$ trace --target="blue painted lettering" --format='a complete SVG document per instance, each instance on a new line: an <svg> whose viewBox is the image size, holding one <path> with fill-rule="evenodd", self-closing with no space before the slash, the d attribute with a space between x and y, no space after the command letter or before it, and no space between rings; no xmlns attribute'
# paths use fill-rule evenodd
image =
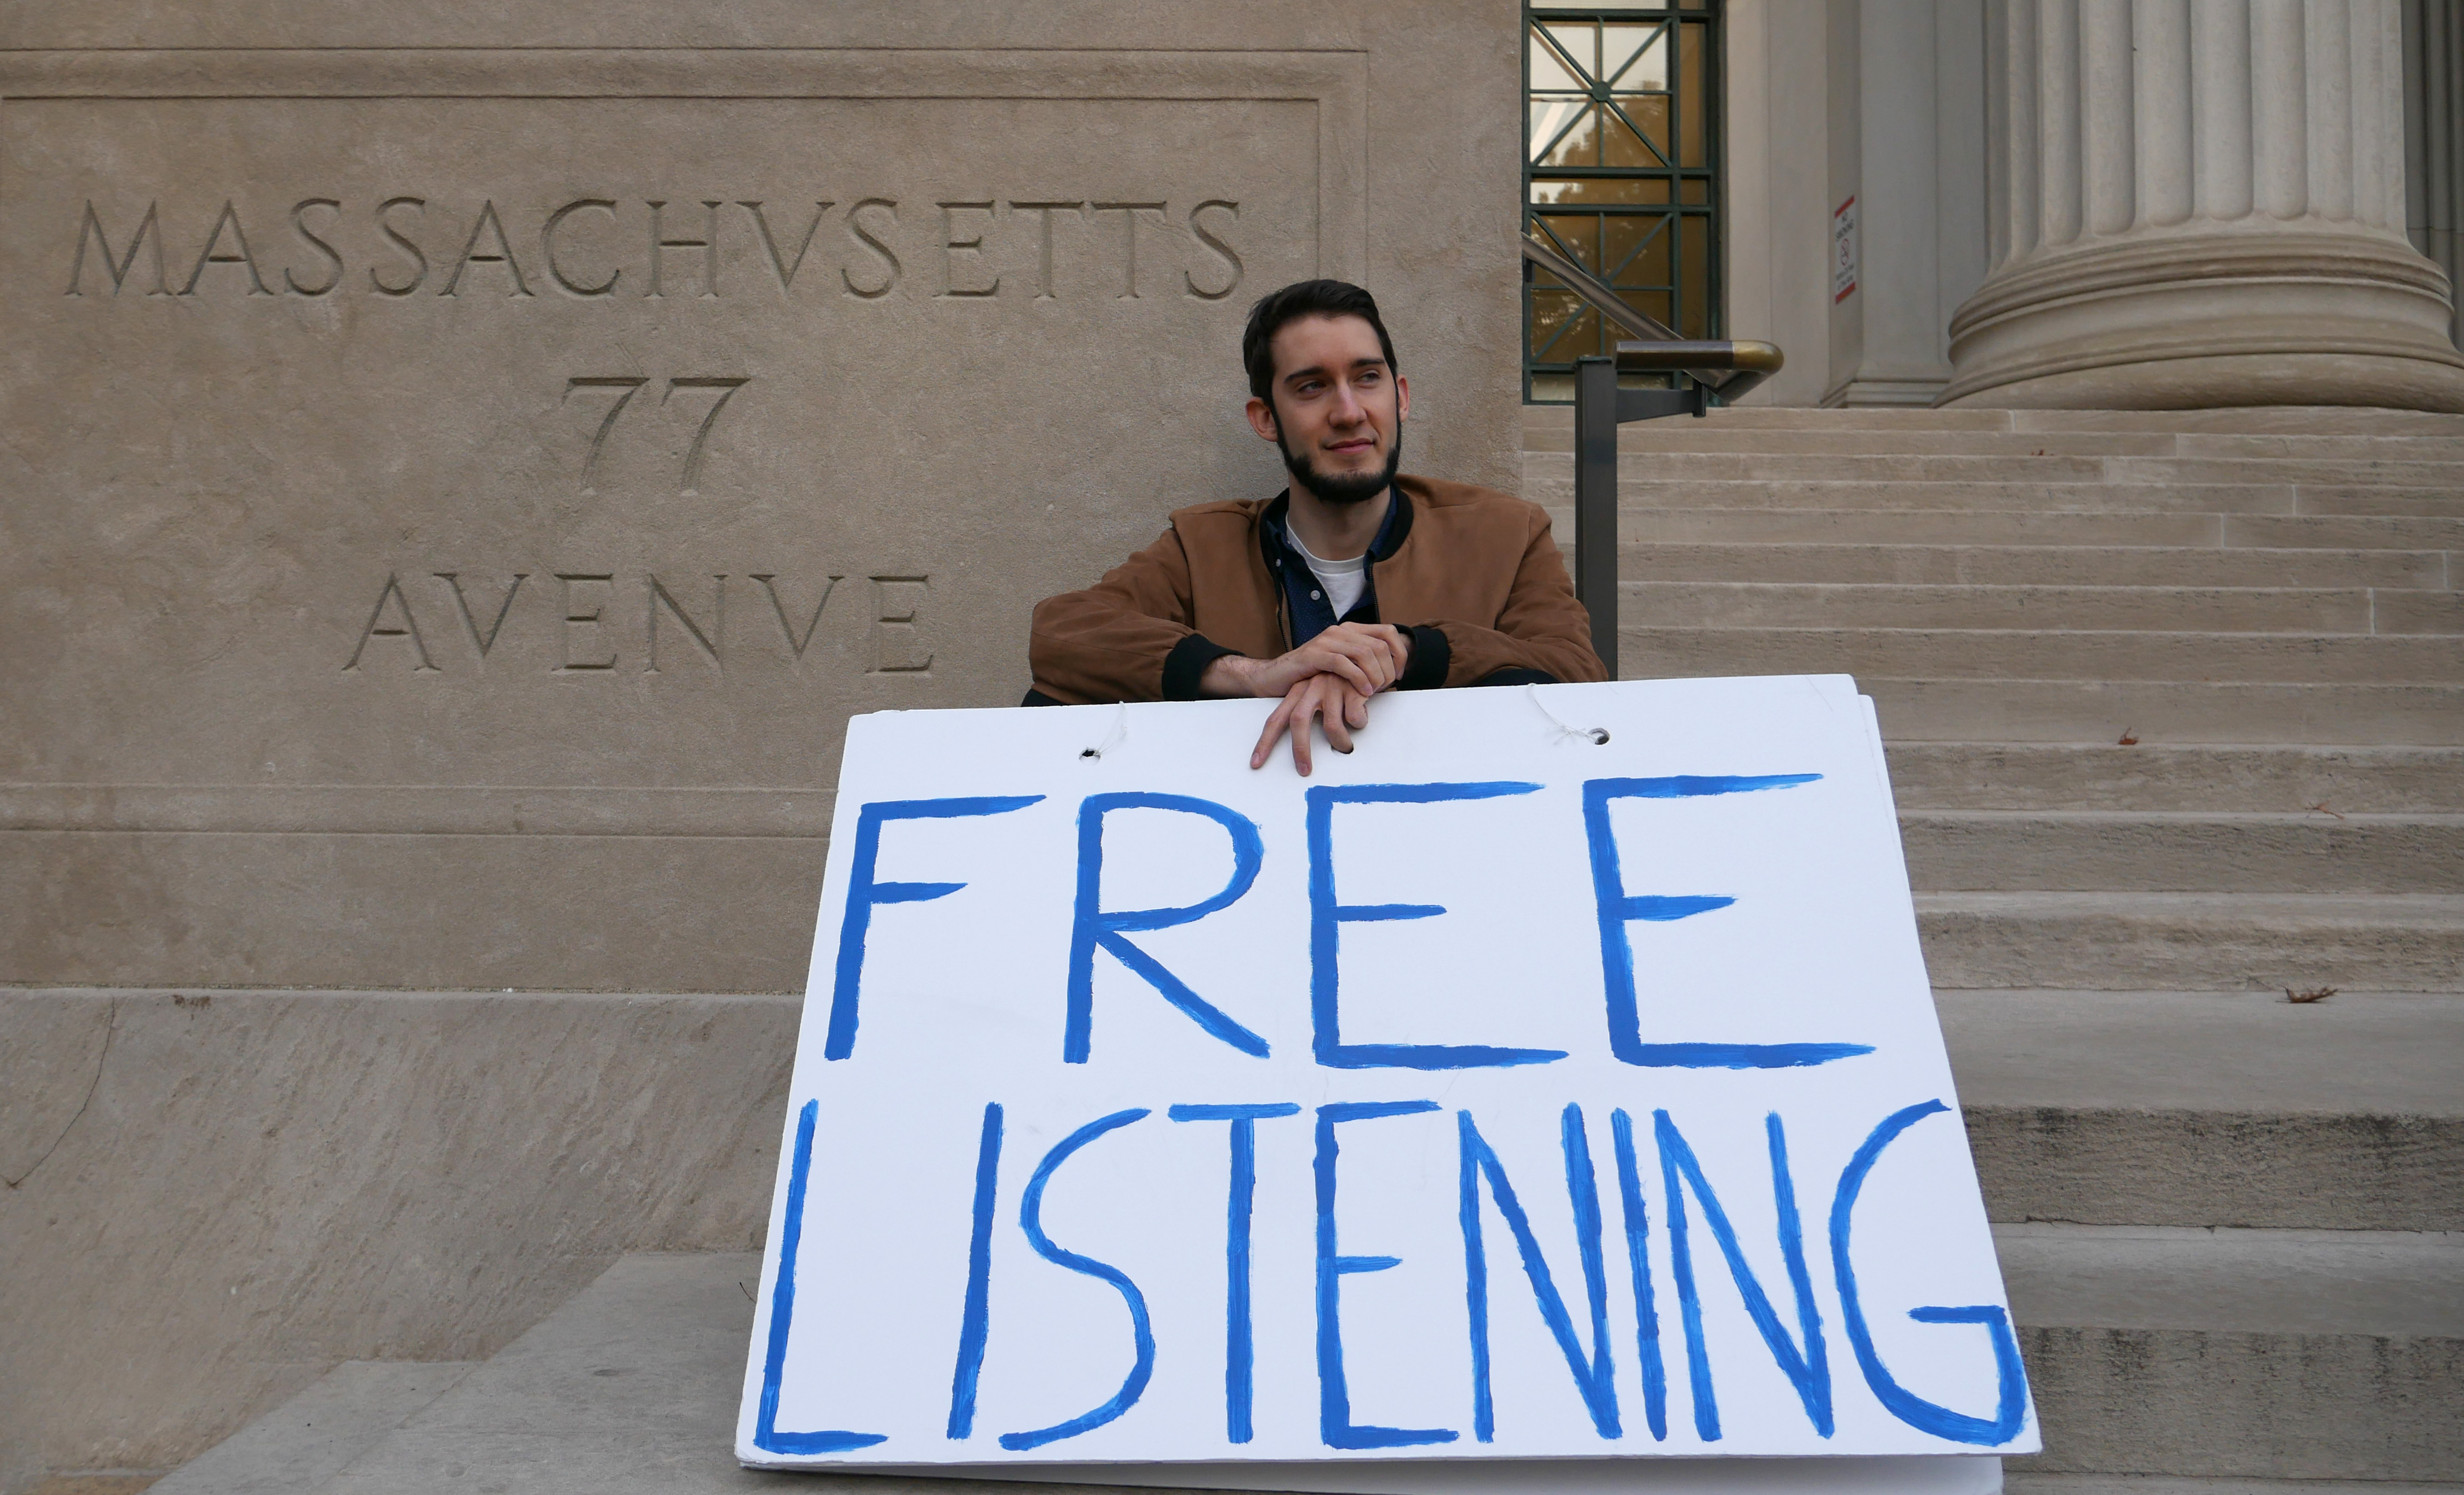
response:
<svg viewBox="0 0 2464 1495"><path fill-rule="evenodd" d="M1127 932L1153 931L1189 923L1237 902L1255 882L1263 860L1263 842L1256 824L1217 802L1183 796L1130 792L1090 796L1080 805L1078 857L1064 1050L1066 1063L1086 1064L1091 1044L1093 956L1099 945L1156 989L1172 1004L1214 1037L1249 1055L1267 1057L1267 1042L1203 1000L1157 961L1124 937ZM1105 816L1121 808L1152 808L1201 816L1219 823L1231 837L1236 866L1223 890L1201 902L1184 907L1107 912L1100 909Z"/></svg>
<svg viewBox="0 0 2464 1495"><path fill-rule="evenodd" d="M1439 1110L1435 1100L1339 1103L1316 1109L1314 1173L1316 1207L1316 1348L1321 1395L1321 1440L1328 1446L1347 1451L1453 1442L1460 1435L1448 1429L1408 1429L1355 1424L1352 1421L1339 1320L1340 1280L1345 1275L1386 1270L1401 1264L1392 1256L1346 1256L1338 1253L1335 1216L1338 1143L1335 1128L1342 1123Z"/></svg>
<svg viewBox="0 0 2464 1495"><path fill-rule="evenodd" d="M959 890L964 883L877 882L875 876L882 824L891 820L958 818L1006 813L1040 802L1044 796L1029 796L881 802L865 804L860 810L847 895L834 972L833 996L824 1052L825 1059L835 1061L850 1057L858 1024L858 996L867 936L873 908L880 904L931 901Z"/></svg>
<svg viewBox="0 0 2464 1495"><path fill-rule="evenodd" d="M1612 1440L1621 1437L1607 1318L1607 1287L1602 1250L1602 1223L1595 1180L1579 1106L1569 1105L1560 1117L1566 1176L1589 1307L1592 1348L1587 1357L1527 1217L1493 1149L1482 1137L1468 1110L1458 1111L1460 1154L1460 1217L1465 1255L1466 1290L1473 1374L1475 1438L1484 1442L1493 1441L1494 1418L1489 1361L1486 1263L1483 1240L1480 1184L1485 1176L1493 1200L1511 1231L1544 1321L1554 1336L1600 1438Z"/></svg>
<svg viewBox="0 0 2464 1495"><path fill-rule="evenodd" d="M1342 923L1418 919L1441 915L1446 910L1434 904L1342 905L1336 900L1331 818L1335 804L1425 803L1495 798L1536 792L1541 786L1528 782L1492 782L1319 786L1307 790L1307 824L1309 860L1311 1008L1314 1056L1320 1065L1343 1068L1397 1067L1429 1070L1511 1066L1550 1062L1566 1057L1565 1051L1482 1045L1347 1044L1341 1040L1339 1021L1339 933Z"/></svg>
<svg viewBox="0 0 2464 1495"><path fill-rule="evenodd" d="M1910 1310L1910 1318L1923 1323L1980 1325L1988 1330L1996 1363L1997 1405L1991 1419L1956 1412L1920 1396L1901 1386L1881 1362L1860 1304L1849 1240L1854 1208L1864 1182L1883 1151L1903 1132L1926 1116L1950 1110L1941 1100L1928 1100L1898 1110L1877 1126L1844 1169L1830 1217L1832 1255L1847 1335L1867 1382L1887 1410L1907 1424L1950 1441L1988 1447L2010 1442L2024 1427L2028 1403L2024 1367L2008 1314L2000 1306L1922 1307Z"/></svg>

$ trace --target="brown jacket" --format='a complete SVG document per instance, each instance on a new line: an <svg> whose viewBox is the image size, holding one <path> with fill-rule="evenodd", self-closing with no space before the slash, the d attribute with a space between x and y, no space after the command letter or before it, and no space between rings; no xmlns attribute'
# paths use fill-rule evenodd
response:
<svg viewBox="0 0 2464 1495"><path fill-rule="evenodd" d="M1262 522L1283 512L1278 499L1214 503L1177 510L1161 537L1087 589L1046 599L1034 609L1029 658L1036 691L1064 704L1196 698L1198 677L1215 658L1233 653L1271 659L1290 648L1283 592L1269 561L1282 547L1261 537ZM1461 483L1403 475L1396 482L1403 502L1368 567L1380 621L1407 629L1414 644L1402 689L1476 684L1502 671L1533 671L1558 681L1600 681L1606 674L1590 643L1589 615L1574 596L1543 509L1503 494Z"/></svg>

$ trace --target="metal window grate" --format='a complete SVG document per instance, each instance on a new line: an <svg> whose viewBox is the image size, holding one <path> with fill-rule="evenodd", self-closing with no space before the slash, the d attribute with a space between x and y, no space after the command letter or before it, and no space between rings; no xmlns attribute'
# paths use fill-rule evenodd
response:
<svg viewBox="0 0 2464 1495"><path fill-rule="evenodd" d="M1526 230L1613 286L1624 301L1693 340L1721 337L1719 142L1720 0L1672 0L1660 7L1606 9L1526 3L1524 38L1526 133L1524 174ZM1618 333L1545 268L1525 265L1525 399L1538 404L1572 401L1576 358L1612 354Z"/></svg>

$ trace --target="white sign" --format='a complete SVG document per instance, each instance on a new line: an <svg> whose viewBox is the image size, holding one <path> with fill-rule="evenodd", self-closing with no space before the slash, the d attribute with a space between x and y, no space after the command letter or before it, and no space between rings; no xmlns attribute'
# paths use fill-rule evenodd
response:
<svg viewBox="0 0 2464 1495"><path fill-rule="evenodd" d="M737 1441L744 1463L777 1467L1207 1462L1221 1484L1248 1462L2023 1453L2039 1444L1922 958L1871 703L1838 676L1575 685L1379 697L1356 753L1246 767L1266 702L873 714L850 723Z"/></svg>
<svg viewBox="0 0 2464 1495"><path fill-rule="evenodd" d="M1853 196L1835 210L1832 228L1833 258L1833 288L1835 304L1843 301L1858 289L1859 245L1859 239L1857 201Z"/></svg>

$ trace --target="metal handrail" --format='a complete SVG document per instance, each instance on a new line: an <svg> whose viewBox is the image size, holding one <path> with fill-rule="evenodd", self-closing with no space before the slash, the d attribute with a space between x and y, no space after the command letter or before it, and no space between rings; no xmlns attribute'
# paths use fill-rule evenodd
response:
<svg viewBox="0 0 2464 1495"><path fill-rule="evenodd" d="M1639 339L1662 341L1683 341L1682 335L1631 306L1606 283L1527 230L1521 235L1522 258L1551 272L1608 319Z"/></svg>
<svg viewBox="0 0 2464 1495"><path fill-rule="evenodd" d="M1528 231L1521 235L1522 259L1548 271L1610 321L1636 337L1615 343L1615 355L1575 359L1575 554L1573 575L1576 594L1591 615L1593 643L1612 680L1617 677L1617 429L1622 423L1683 413L1704 416L1714 394L1724 403L1735 402L1782 368L1785 355L1769 341L1691 341L1630 306L1607 284ZM1637 372L1683 374L1684 387L1619 389L1618 375Z"/></svg>
<svg viewBox="0 0 2464 1495"><path fill-rule="evenodd" d="M1673 329L1631 306L1612 287L1527 230L1521 236L1521 258L1551 273L1601 315L1635 339L1616 343L1617 367L1620 372L1681 372L1718 394L1724 403L1734 402L1778 370L1784 361L1781 350L1769 342L1686 340Z"/></svg>
<svg viewBox="0 0 2464 1495"><path fill-rule="evenodd" d="M1682 372L1711 386L1725 404L1732 403L1779 371L1785 363L1782 351L1772 342L1750 341L1624 341L1616 344L1616 364L1618 372ZM1718 380L1705 377L1716 372L1727 376Z"/></svg>

